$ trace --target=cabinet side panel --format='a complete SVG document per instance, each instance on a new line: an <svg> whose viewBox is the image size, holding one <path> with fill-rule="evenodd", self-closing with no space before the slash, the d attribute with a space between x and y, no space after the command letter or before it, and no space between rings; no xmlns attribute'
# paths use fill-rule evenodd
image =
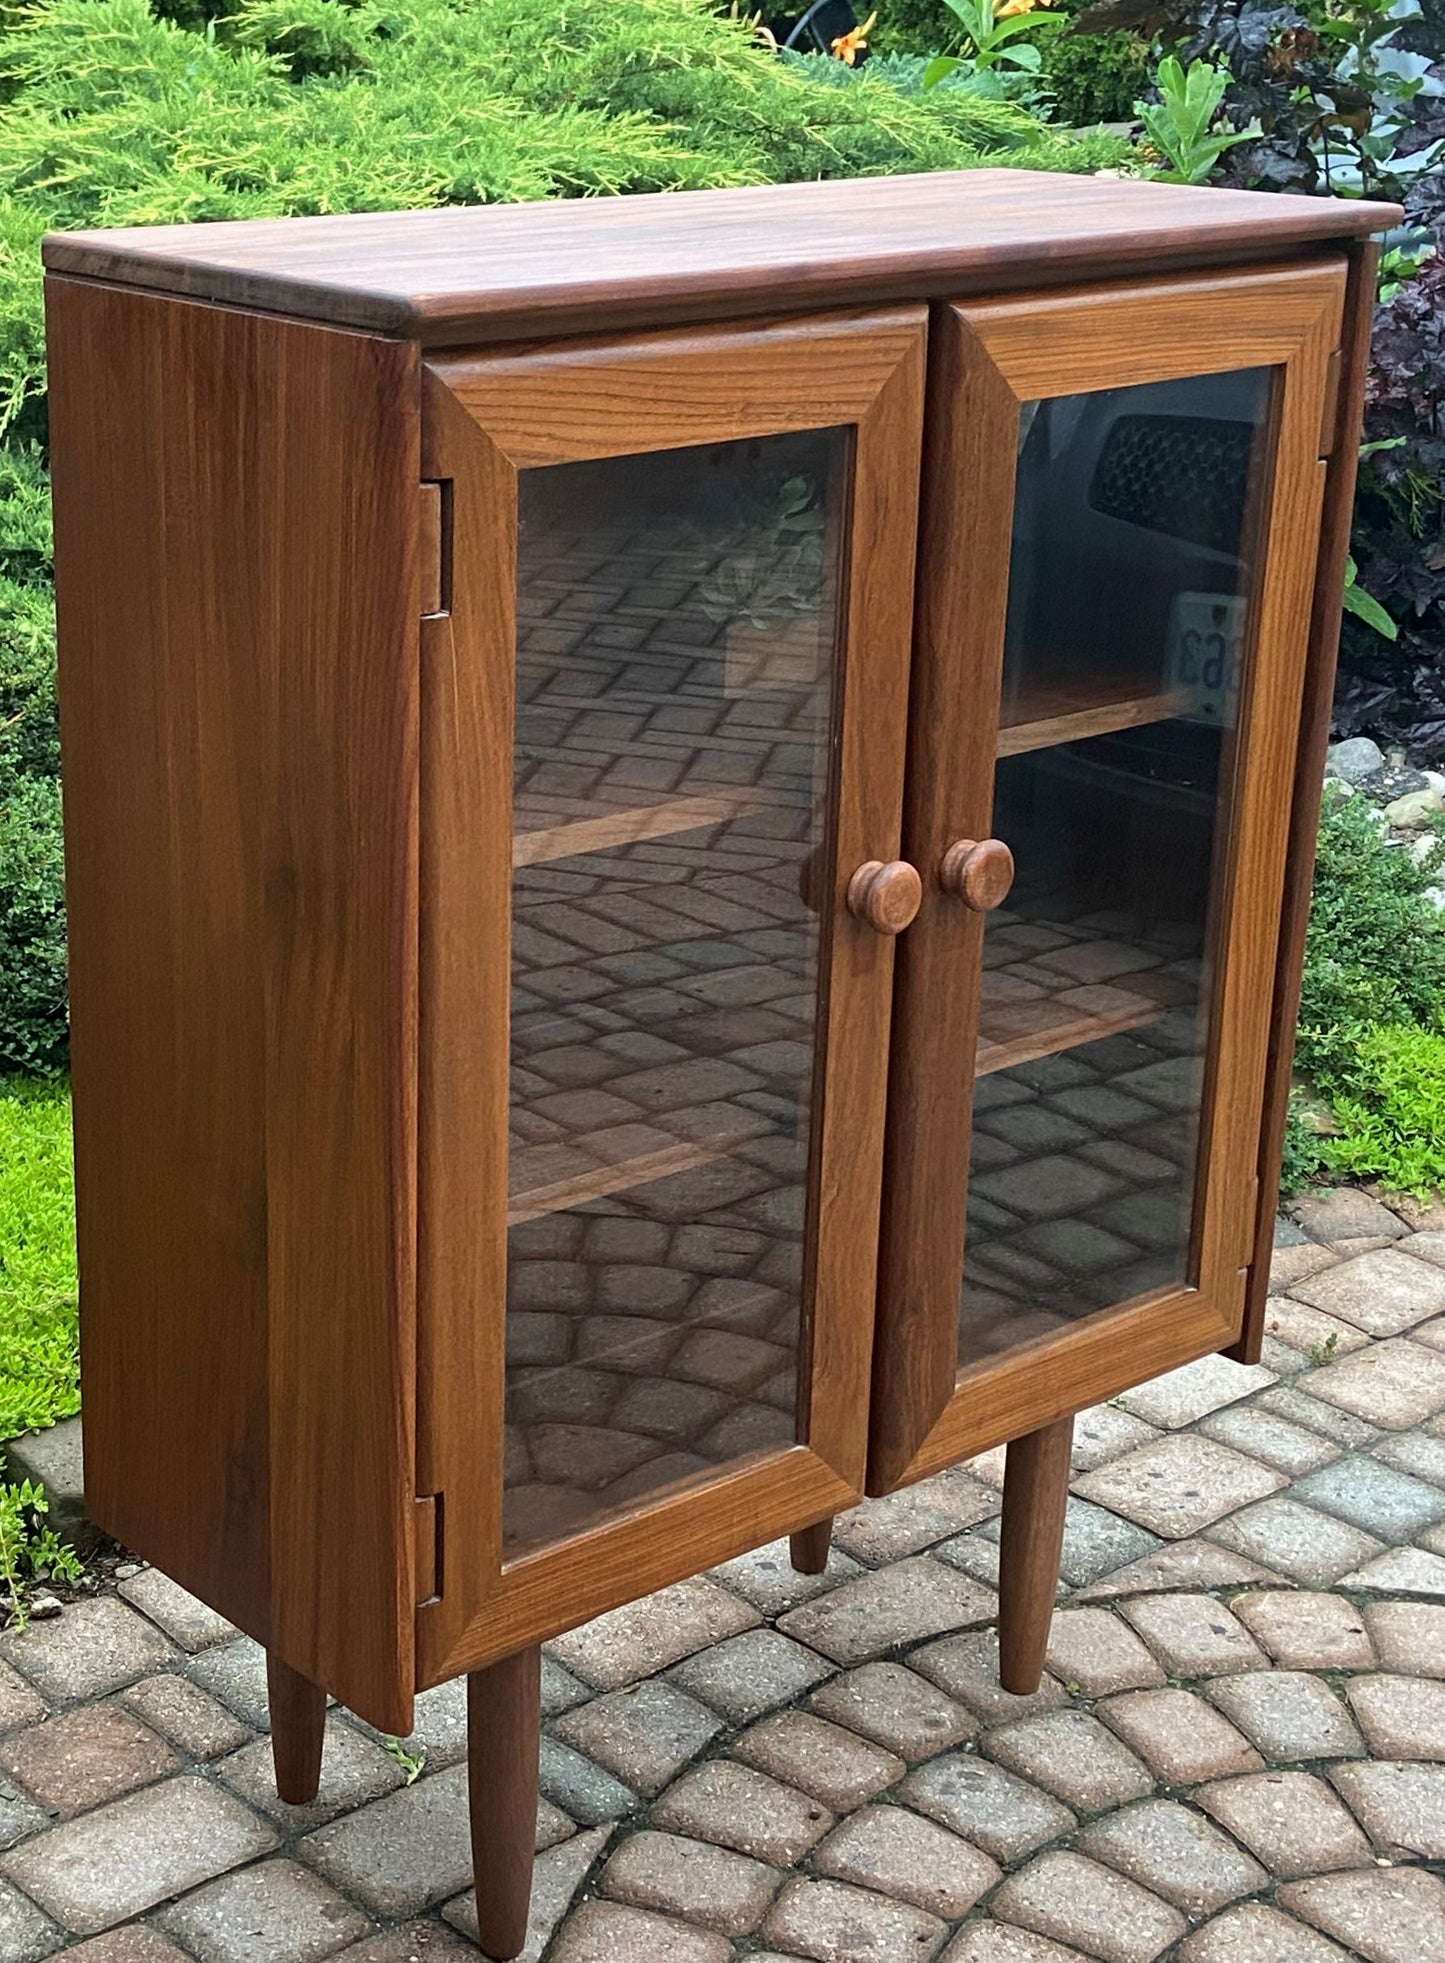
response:
<svg viewBox="0 0 1445 1963"><path fill-rule="evenodd" d="M1299 736L1263 1110L1256 1237L1247 1279L1242 1336L1226 1353L1244 1363L1256 1363L1261 1353L1275 1220L1323 786L1324 754L1328 743L1356 475L1379 247L1370 240L1350 247L1341 337L1341 376L1326 479L1308 649L1304 701Z"/></svg>
<svg viewBox="0 0 1445 1963"><path fill-rule="evenodd" d="M401 344L57 279L48 295L67 848L87 1496L98 1521L338 1697L393 1731L408 1718L412 1678L410 1528L414 1354L415 586L415 351Z"/></svg>

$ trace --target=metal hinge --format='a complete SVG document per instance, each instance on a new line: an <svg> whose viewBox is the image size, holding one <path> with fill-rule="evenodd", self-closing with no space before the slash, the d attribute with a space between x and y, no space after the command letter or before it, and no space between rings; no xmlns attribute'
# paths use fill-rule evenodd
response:
<svg viewBox="0 0 1445 1963"><path fill-rule="evenodd" d="M451 483L444 481L423 481L420 486L419 557L420 567L420 610L423 617L435 617L450 612L450 553Z"/></svg>
<svg viewBox="0 0 1445 1963"><path fill-rule="evenodd" d="M1340 403L1343 355L1341 350L1336 350L1329 356L1326 371L1318 456L1322 459L1329 459L1334 453L1339 440L1339 407Z"/></svg>
<svg viewBox="0 0 1445 1963"><path fill-rule="evenodd" d="M442 1541L443 1504L441 1494L416 1497L414 1521L416 1604L419 1608L440 1599L443 1584Z"/></svg>

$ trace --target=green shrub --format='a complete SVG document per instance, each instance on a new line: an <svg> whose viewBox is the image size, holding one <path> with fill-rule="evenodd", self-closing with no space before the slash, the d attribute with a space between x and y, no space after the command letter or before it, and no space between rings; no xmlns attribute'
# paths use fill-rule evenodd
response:
<svg viewBox="0 0 1445 1963"><path fill-rule="evenodd" d="M1281 1194L1288 1197L1299 1193L1323 1167L1327 1158L1325 1142L1308 1122L1303 1098L1298 1091L1292 1091L1287 1109L1280 1177Z"/></svg>
<svg viewBox="0 0 1445 1963"><path fill-rule="evenodd" d="M1144 93L1148 79L1149 44L1138 35L1122 32L1083 35L1068 32L1056 36L1044 48L1043 83L1053 97L1055 117L1064 124L1081 125L1105 122L1131 122L1135 119L1134 102Z"/></svg>
<svg viewBox="0 0 1445 1963"><path fill-rule="evenodd" d="M0 1082L0 1440L48 1425L78 1409L77 1296L71 1180L70 1098L63 1083Z"/></svg>
<svg viewBox="0 0 1445 1963"><path fill-rule="evenodd" d="M26 1480L16 1484L0 1483L0 1614L17 1633L28 1627L31 1591L38 1582L53 1580L76 1582L83 1574L83 1564L73 1548L61 1542L54 1530L44 1524L49 1507L43 1484Z"/></svg>
<svg viewBox="0 0 1445 1963"><path fill-rule="evenodd" d="M1445 1012L1445 918L1426 896L1426 889L1440 883L1445 846L1419 861L1407 850L1385 844L1378 815L1363 796L1347 797L1327 785L1307 940L1296 1061L1326 1091L1347 1076L1360 1034L1380 1023L1433 1027Z"/></svg>
<svg viewBox="0 0 1445 1963"><path fill-rule="evenodd" d="M1424 1029L1411 1025L1381 1024L1368 1029L1358 1040L1352 1063L1333 1102L1340 1135L1327 1143L1330 1167L1349 1176L1374 1179L1390 1190L1422 1197L1445 1185L1445 1029Z"/></svg>
<svg viewBox="0 0 1445 1963"><path fill-rule="evenodd" d="M66 1056L66 970L60 788L54 776L18 777L0 797L0 1070L48 1073L63 1069Z"/></svg>

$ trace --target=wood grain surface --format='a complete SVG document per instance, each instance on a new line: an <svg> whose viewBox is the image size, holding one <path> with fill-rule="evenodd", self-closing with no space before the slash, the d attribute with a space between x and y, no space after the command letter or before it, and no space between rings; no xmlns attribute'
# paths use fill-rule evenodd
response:
<svg viewBox="0 0 1445 1963"><path fill-rule="evenodd" d="M45 263L55 270L403 335L437 346L745 315L771 309L918 299L1281 256L1388 228L1400 219L1398 207L1336 199L1292 197L1002 168L731 190L565 200L508 206L212 223L49 236Z"/></svg>
<svg viewBox="0 0 1445 1963"><path fill-rule="evenodd" d="M1340 358L1331 364L1334 386L1326 391L1327 424L1321 429L1320 450L1327 460L1320 542L1315 572L1303 706L1297 742L1287 862L1270 1033L1258 1175L1259 1202L1240 1339L1227 1353L1244 1363L1257 1363L1262 1345L1276 1209L1318 829L1325 750L1328 745L1346 560L1348 553L1379 247L1364 241L1351 249L1343 313Z"/></svg>
<svg viewBox="0 0 1445 1963"><path fill-rule="evenodd" d="M417 516L416 352L403 344L70 281L51 280L49 316L88 1503L101 1525L260 1640L279 1661L393 1733L409 1729L412 1686L413 1278Z"/></svg>

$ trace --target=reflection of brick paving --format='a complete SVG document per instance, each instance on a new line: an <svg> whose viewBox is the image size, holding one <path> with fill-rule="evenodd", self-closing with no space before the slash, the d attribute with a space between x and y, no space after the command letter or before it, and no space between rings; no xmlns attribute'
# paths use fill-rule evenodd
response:
<svg viewBox="0 0 1445 1963"><path fill-rule="evenodd" d="M775 1545L590 1624L549 1645L532 1963L1432 1963L1445 1955L1445 1210L1417 1235L1363 1194L1308 1201L1280 1241L1264 1366L1206 1359L1080 1417L1061 1595L1043 1689L1019 1700L996 1686L997 1453L845 1517L827 1576L797 1578ZM472 1956L461 1684L424 1695L414 1741L427 1769L412 1787L372 1733L338 1710L330 1716L322 1799L308 1810L280 1805L268 1773L261 1653L150 1569L0 1645L0 1959L28 1963L62 1952L88 1963L455 1963Z"/></svg>

